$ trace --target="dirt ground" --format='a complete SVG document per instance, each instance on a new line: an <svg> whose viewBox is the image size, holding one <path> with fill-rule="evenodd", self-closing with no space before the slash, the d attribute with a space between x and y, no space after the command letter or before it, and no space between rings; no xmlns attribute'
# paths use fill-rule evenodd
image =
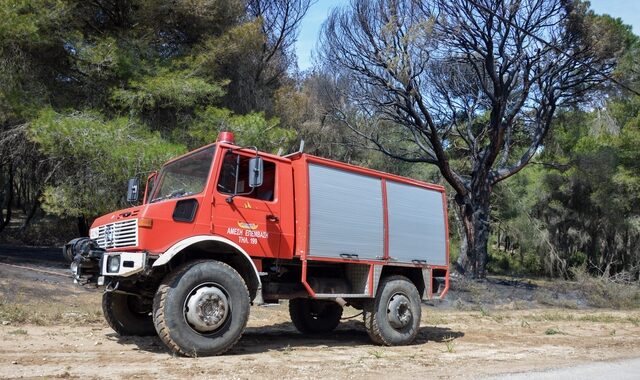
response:
<svg viewBox="0 0 640 380"><path fill-rule="evenodd" d="M239 343L225 356L202 358L173 357L157 338L123 338L116 335L101 318L100 294L74 287L63 269L56 265L39 265L0 260L0 378L205 378L246 379L255 377L288 379L341 378L403 378L412 377L469 378L558 367L574 364L640 357L640 311L621 311L602 309L574 309L532 306L509 298L498 305L470 307L453 291L446 304L423 306L422 328L414 345L401 347L382 347L371 344L359 317L346 321L333 333L321 338L300 336L290 322L286 304L266 307L252 306L248 328ZM357 315L357 310L346 309L344 316Z"/></svg>

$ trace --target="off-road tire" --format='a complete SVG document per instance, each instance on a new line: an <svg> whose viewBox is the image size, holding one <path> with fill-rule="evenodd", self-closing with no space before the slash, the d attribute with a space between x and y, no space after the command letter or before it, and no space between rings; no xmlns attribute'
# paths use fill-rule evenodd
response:
<svg viewBox="0 0 640 380"><path fill-rule="evenodd" d="M232 347L240 338L245 328L249 316L250 304L249 292L243 279L236 270L224 263L211 260L200 260L187 263L165 277L158 289L154 298L153 307L153 320L159 337L170 350L179 355L194 357L218 355L223 353ZM207 283L214 283L224 288L228 295L230 310L223 326L211 333L200 333L190 326L185 317L185 303L187 298L193 290Z"/></svg>
<svg viewBox="0 0 640 380"><path fill-rule="evenodd" d="M421 302L419 293L414 284L404 276L394 275L383 279L380 284L376 297L365 305L363 312L365 327L372 341L377 344L391 346L410 344L415 338L419 331L421 312ZM393 327L389 320L387 308L392 297L399 294L409 299L409 307L411 314L411 319L407 325L401 328L397 328Z"/></svg>
<svg viewBox="0 0 640 380"><path fill-rule="evenodd" d="M64 259L67 264L68 264L72 263L74 259L73 252L73 247L70 247L68 250L66 246L63 246L62 253Z"/></svg>
<svg viewBox="0 0 640 380"><path fill-rule="evenodd" d="M156 335L156 332L151 314L151 308L144 307L142 299L135 296L121 293L111 292L104 292L102 299L102 308L105 319L112 329L122 336L149 336Z"/></svg>
<svg viewBox="0 0 640 380"><path fill-rule="evenodd" d="M306 334L319 334L328 333L334 330L338 325L342 316L343 308L337 303L332 301L301 298L298 298L289 300L289 310L292 322L299 332Z"/></svg>

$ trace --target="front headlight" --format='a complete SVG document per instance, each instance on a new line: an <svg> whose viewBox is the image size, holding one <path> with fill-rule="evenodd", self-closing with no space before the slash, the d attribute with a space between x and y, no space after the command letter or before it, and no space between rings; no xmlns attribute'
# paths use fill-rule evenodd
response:
<svg viewBox="0 0 640 380"><path fill-rule="evenodd" d="M120 257L119 255L115 255L113 256L109 256L107 260L107 272L110 273L117 273L119 272L120 264Z"/></svg>
<svg viewBox="0 0 640 380"><path fill-rule="evenodd" d="M92 239L97 239L99 236L99 228L97 227L93 228L91 228L89 232L89 238Z"/></svg>

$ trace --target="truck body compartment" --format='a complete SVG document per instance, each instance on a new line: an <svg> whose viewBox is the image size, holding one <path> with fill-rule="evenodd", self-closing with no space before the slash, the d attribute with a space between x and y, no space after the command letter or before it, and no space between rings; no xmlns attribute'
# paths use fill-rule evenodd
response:
<svg viewBox="0 0 640 380"><path fill-rule="evenodd" d="M318 259L353 260L377 262L383 261L388 265L399 264L427 265L446 268L448 264L448 234L446 200L443 187L313 156L302 154L292 159L295 188L296 247L295 255L308 260Z"/></svg>

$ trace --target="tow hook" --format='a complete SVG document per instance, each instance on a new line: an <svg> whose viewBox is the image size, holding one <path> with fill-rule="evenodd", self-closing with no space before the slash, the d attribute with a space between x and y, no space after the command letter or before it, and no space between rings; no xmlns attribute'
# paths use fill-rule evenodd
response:
<svg viewBox="0 0 640 380"><path fill-rule="evenodd" d="M119 286L119 281L114 285L113 286L113 282L109 282L106 286L104 291L108 293L109 292L113 292L117 290Z"/></svg>

